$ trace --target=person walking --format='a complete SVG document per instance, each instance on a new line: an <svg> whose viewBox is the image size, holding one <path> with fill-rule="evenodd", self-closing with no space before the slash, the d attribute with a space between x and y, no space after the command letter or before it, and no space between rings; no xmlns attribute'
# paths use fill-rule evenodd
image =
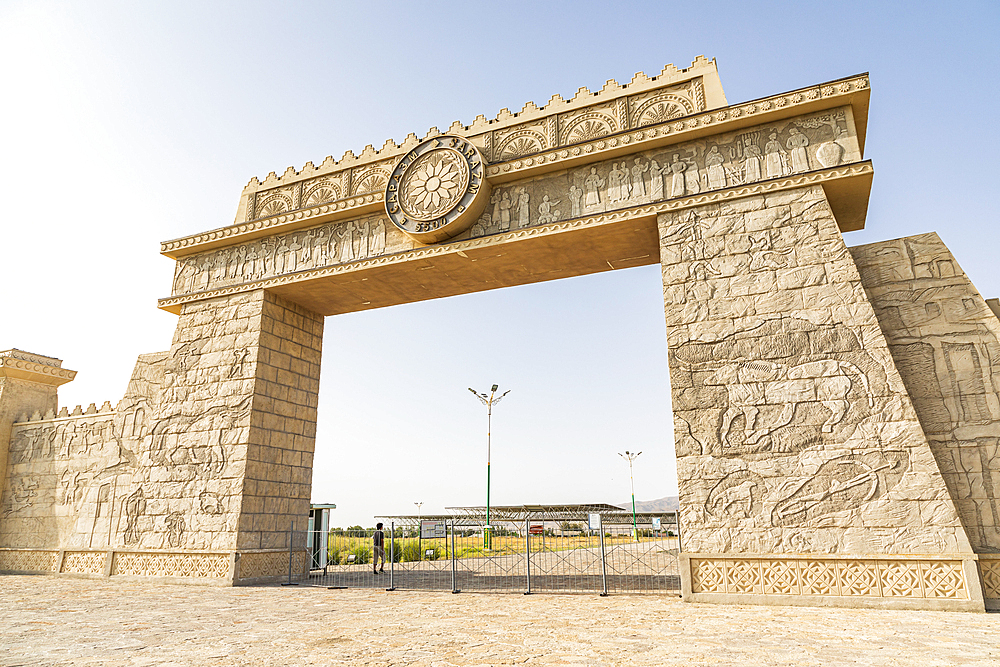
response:
<svg viewBox="0 0 1000 667"><path fill-rule="evenodd" d="M379 522L373 535L373 573L384 573L385 556L384 553L384 542L383 523ZM379 559L381 559L381 567L379 567Z"/></svg>

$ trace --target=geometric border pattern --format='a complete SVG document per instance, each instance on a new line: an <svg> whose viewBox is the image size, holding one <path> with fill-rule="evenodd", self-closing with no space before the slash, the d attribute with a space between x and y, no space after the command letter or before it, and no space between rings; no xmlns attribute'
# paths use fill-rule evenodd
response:
<svg viewBox="0 0 1000 667"><path fill-rule="evenodd" d="M288 574L289 562L289 551L273 551L271 552L253 552L240 554L239 561L239 581L268 577L274 577ZM294 568L293 575L305 573L307 558L307 551L293 553L294 559L293 564Z"/></svg>
<svg viewBox="0 0 1000 667"><path fill-rule="evenodd" d="M229 554L193 554L171 553L115 553L111 575L126 575L155 577L224 578L229 574Z"/></svg>
<svg viewBox="0 0 1000 667"><path fill-rule="evenodd" d="M59 551L25 550L0 550L0 571L19 572L57 572L59 567L58 559Z"/></svg>
<svg viewBox="0 0 1000 667"><path fill-rule="evenodd" d="M969 600L969 593L961 561L945 561L841 559L713 558L690 558L692 593L707 593L786 596L806 595L892 598ZM994 586L1000 586L1000 560L995 562Z"/></svg>
<svg viewBox="0 0 1000 667"><path fill-rule="evenodd" d="M61 570L62 573L95 574L103 574L105 568L107 552L93 551L91 552L65 552Z"/></svg>
<svg viewBox="0 0 1000 667"><path fill-rule="evenodd" d="M1000 599L1000 556L992 555L992 557L982 554L979 556L979 566L984 589L985 598L990 599Z"/></svg>

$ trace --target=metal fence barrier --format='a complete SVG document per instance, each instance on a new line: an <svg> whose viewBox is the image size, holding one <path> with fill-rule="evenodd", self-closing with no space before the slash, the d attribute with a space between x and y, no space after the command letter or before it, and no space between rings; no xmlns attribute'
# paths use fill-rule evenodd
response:
<svg viewBox="0 0 1000 667"><path fill-rule="evenodd" d="M676 524L655 530L650 526L602 525L600 530L561 531L546 527L545 519L537 517L523 522L494 523L489 534L481 524L458 518L445 522L444 530L433 537L420 536L419 525L391 523L384 528L384 562L377 562L372 530L293 531L291 543L306 545L312 560L307 578L297 583L332 588L369 588L510 593L559 592L594 593L642 593L681 594L678 564L679 535Z"/></svg>

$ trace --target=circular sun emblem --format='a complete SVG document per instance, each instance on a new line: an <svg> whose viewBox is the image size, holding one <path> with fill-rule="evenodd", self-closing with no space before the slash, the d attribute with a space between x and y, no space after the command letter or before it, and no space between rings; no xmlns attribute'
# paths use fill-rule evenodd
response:
<svg viewBox="0 0 1000 667"><path fill-rule="evenodd" d="M385 199L387 213L394 224L412 237L422 242L431 243L451 238L468 228L482 212L489 197L488 186L484 178L485 164L478 150L464 138L453 136L441 136L421 143L404 156L395 167L388 181Z"/></svg>

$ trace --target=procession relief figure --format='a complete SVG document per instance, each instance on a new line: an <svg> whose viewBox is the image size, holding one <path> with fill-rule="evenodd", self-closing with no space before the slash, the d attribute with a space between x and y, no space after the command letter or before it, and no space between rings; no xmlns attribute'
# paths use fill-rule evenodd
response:
<svg viewBox="0 0 1000 667"><path fill-rule="evenodd" d="M765 146L765 171L767 178L773 178L786 175L786 159L782 148L774 131L769 134L769 140Z"/></svg>
<svg viewBox="0 0 1000 667"><path fill-rule="evenodd" d="M646 190L644 180L644 173L650 169L650 165L642 162L640 158L635 158L632 170L632 197L646 197Z"/></svg>
<svg viewBox="0 0 1000 667"><path fill-rule="evenodd" d="M761 168L760 159L762 155L761 151L756 142L756 138L757 132L744 135L744 183L748 183L761 180Z"/></svg>
<svg viewBox="0 0 1000 667"><path fill-rule="evenodd" d="M215 269L215 274L213 278L217 282L225 279L227 275L228 271L229 257L231 252L230 249L225 249L218 253Z"/></svg>
<svg viewBox="0 0 1000 667"><path fill-rule="evenodd" d="M649 171L651 180L650 187L650 196L653 201L658 200L663 198L663 174L664 170L656 160L650 160Z"/></svg>
<svg viewBox="0 0 1000 667"><path fill-rule="evenodd" d="M385 253L386 239L386 227L384 222L381 218L376 221L373 231L371 246L371 250L372 256L379 256Z"/></svg>
<svg viewBox="0 0 1000 667"><path fill-rule="evenodd" d="M622 190L622 181L625 173L620 169L617 162L614 162L609 172L607 180L608 182L607 194L609 202L616 202L620 201L624 198Z"/></svg>
<svg viewBox="0 0 1000 667"><path fill-rule="evenodd" d="M247 263L246 270L243 277L248 280L253 280L256 276L258 253L257 254L256 244L251 244L247 249Z"/></svg>
<svg viewBox="0 0 1000 667"><path fill-rule="evenodd" d="M359 242L358 259L365 259L369 257L370 229L370 222L366 220L362 226L359 222Z"/></svg>
<svg viewBox="0 0 1000 667"><path fill-rule="evenodd" d="M500 214L501 190L495 190L492 195L490 200L493 205L493 210L491 218L492 222L498 222L500 219Z"/></svg>
<svg viewBox="0 0 1000 667"><path fill-rule="evenodd" d="M786 148L790 151L791 159L791 168L793 173L805 172L809 170L809 164L808 153L806 148L809 144L809 140L807 136L802 133L796 128L790 128L790 135L786 142Z"/></svg>
<svg viewBox="0 0 1000 667"><path fill-rule="evenodd" d="M302 236L301 263L303 267L310 267L313 257L313 245L315 232L311 230Z"/></svg>
<svg viewBox="0 0 1000 667"><path fill-rule="evenodd" d="M298 270L298 264L299 252L302 246L299 242L297 234L290 237L289 250L290 251L287 257L286 270L289 272L294 272Z"/></svg>
<svg viewBox="0 0 1000 667"><path fill-rule="evenodd" d="M275 275L280 275L286 272L286 268L287 256L289 252L289 248L286 237L280 237L276 251L274 261L274 271Z"/></svg>
<svg viewBox="0 0 1000 667"><path fill-rule="evenodd" d="M680 161L678 154L674 154L672 160L670 167L672 173L670 197L677 197L685 195L685 175L684 173L688 166L686 162Z"/></svg>
<svg viewBox="0 0 1000 667"><path fill-rule="evenodd" d="M622 198L623 200L631 198L634 193L634 187L632 175L626 162L621 162L621 169L623 170L624 174L622 181Z"/></svg>
<svg viewBox="0 0 1000 667"><path fill-rule="evenodd" d="M553 210L553 206L558 205L561 200L557 200L554 202L550 202L548 195L544 195L542 203L538 207L539 214L538 221L539 224L543 224L554 221L559 217L559 210Z"/></svg>
<svg viewBox="0 0 1000 667"><path fill-rule="evenodd" d="M705 156L705 160L709 189L721 189L727 187L726 174L723 165L725 161L724 157L720 152L718 145L711 147L709 153Z"/></svg>
<svg viewBox="0 0 1000 667"><path fill-rule="evenodd" d="M245 256L246 250L244 246L238 246L234 251L231 263L231 271L230 278L235 279L239 276L242 268L243 257Z"/></svg>
<svg viewBox="0 0 1000 667"><path fill-rule="evenodd" d="M529 226L530 222L529 194L523 186L519 191L518 196L518 226L522 228Z"/></svg>
<svg viewBox="0 0 1000 667"><path fill-rule="evenodd" d="M329 239L326 225L316 230L315 247L317 254L317 265L321 266L325 266L329 263L328 244Z"/></svg>
<svg viewBox="0 0 1000 667"><path fill-rule="evenodd" d="M585 202L585 207L597 206L601 203L600 190L605 184L605 180L598 175L596 167L592 167L590 175L584 180Z"/></svg>
<svg viewBox="0 0 1000 667"><path fill-rule="evenodd" d="M504 191L499 205L500 209L500 231L507 231L510 229L511 219L511 212L510 210L512 203L509 196L509 192Z"/></svg>
<svg viewBox="0 0 1000 667"><path fill-rule="evenodd" d="M340 234L341 251L340 252L340 263L346 263L352 261L354 258L354 221L349 221L344 227Z"/></svg>
<svg viewBox="0 0 1000 667"><path fill-rule="evenodd" d="M582 210L583 190L574 184L569 190L569 196L571 203L571 217L575 218L582 216Z"/></svg>

